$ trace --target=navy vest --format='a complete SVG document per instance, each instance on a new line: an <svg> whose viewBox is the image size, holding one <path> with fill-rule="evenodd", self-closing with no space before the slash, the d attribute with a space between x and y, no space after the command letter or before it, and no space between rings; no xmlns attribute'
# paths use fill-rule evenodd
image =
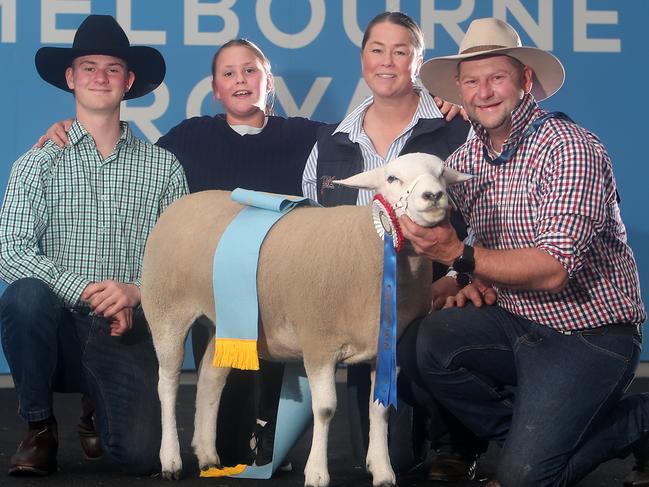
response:
<svg viewBox="0 0 649 487"><path fill-rule="evenodd" d="M333 180L347 178L363 171L362 153L358 144L350 141L347 133L332 133L339 124L331 124L318 128L317 188L318 202L324 206L355 205L357 201L358 189L345 187L331 184ZM466 141L470 124L457 115L450 123L442 119L422 119L414 126L410 137L399 155L418 152L432 154L444 160ZM451 211L451 221L460 239L464 239L466 235L466 224L458 211ZM434 279L443 276L447 267L434 262Z"/></svg>
<svg viewBox="0 0 649 487"><path fill-rule="evenodd" d="M361 150L358 144L350 141L347 133L338 133L331 135L339 124L332 124L318 128L318 135L317 188L318 202L325 206L335 206L343 204L356 204L358 193L357 189L333 185L330 181L350 177L363 171L363 162ZM451 122L447 122L443 119L422 119L414 126L410 137L399 155L417 152L421 152L435 155L444 160L461 145L466 141L469 124L459 117L455 117Z"/></svg>

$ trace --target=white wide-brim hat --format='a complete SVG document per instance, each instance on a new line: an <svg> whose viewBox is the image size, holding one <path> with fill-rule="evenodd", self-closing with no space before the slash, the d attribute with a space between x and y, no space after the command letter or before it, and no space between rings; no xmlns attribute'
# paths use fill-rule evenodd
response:
<svg viewBox="0 0 649 487"><path fill-rule="evenodd" d="M486 55L505 55L517 59L523 64L530 67L534 73L531 93L537 101L547 99L559 90L565 80L565 72L561 63L553 54L541 49L522 46L520 38L516 31L506 22L495 18L484 18L474 20L470 25L460 45L458 55L433 58L423 63L420 72L420 78L424 86L433 94L453 103L461 104L458 87L456 81L458 63L463 60Z"/></svg>

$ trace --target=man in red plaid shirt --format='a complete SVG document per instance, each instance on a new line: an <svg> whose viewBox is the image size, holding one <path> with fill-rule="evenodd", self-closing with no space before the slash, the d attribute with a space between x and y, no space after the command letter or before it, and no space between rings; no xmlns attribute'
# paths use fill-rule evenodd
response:
<svg viewBox="0 0 649 487"><path fill-rule="evenodd" d="M446 301L446 306L410 328L400 344L400 358L408 376L428 391L480 437L497 441L503 448L499 468L491 485L509 487L573 485L605 460L635 453L638 463L624 485L649 485L649 394L622 397L634 375L641 348L640 324L646 319L635 262L620 215L616 185L609 156L598 138L558 112L548 114L536 104L559 90L565 77L561 63L549 52L521 45L517 32L505 22L495 19L478 19L471 24L461 44L459 55L433 59L423 65L420 78L430 91L447 100L463 104L477 134L447 159L448 167L475 175L471 180L450 190L472 231L473 240L460 242L450 224L424 229L402 216L403 231L417 252L450 266L457 272L458 294Z"/></svg>

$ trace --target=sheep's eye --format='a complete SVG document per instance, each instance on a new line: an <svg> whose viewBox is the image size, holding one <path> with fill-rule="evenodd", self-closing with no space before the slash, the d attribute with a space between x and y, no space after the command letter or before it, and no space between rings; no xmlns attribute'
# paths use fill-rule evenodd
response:
<svg viewBox="0 0 649 487"><path fill-rule="evenodd" d="M390 175L391 176L388 176L387 181L390 185L391 184L395 182L401 182L400 179L394 176Z"/></svg>

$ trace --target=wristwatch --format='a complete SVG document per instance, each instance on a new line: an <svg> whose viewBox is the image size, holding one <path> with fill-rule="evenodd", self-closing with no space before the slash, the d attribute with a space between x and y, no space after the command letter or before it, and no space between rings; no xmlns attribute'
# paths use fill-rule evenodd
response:
<svg viewBox="0 0 649 487"><path fill-rule="evenodd" d="M470 274L474 272L475 266L474 253L474 249L471 245L465 244L464 246L463 253L453 261L452 268L460 274Z"/></svg>
<svg viewBox="0 0 649 487"><path fill-rule="evenodd" d="M458 283L459 288L463 288L469 284L472 283L472 278L471 274L465 273L458 273L456 277L457 285Z"/></svg>

